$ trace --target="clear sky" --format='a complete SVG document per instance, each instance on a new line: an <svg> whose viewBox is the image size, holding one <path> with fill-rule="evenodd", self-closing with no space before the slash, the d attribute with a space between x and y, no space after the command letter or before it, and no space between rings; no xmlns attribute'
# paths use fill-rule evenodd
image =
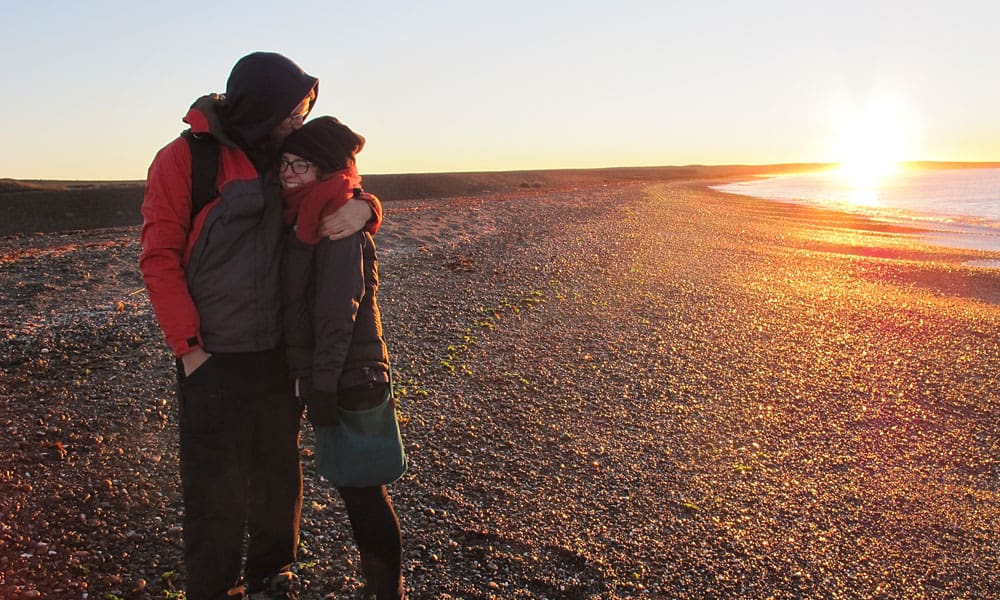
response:
<svg viewBox="0 0 1000 600"><path fill-rule="evenodd" d="M3 67L0 113L5 116L0 153L0 176L27 179L143 179L153 154L185 128L180 119L197 95L222 90L235 60L255 49L282 52L322 81L314 115L335 114L369 139L358 163L362 174L659 165L837 161L865 151L902 159L1000 161L1000 4L981 0L840 0L836 2L711 0L575 0L292 1L222 0L189 2L1 0L0 57Z"/></svg>

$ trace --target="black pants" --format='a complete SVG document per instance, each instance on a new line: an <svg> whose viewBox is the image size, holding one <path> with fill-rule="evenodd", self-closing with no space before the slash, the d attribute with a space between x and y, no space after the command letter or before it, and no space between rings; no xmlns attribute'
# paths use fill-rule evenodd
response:
<svg viewBox="0 0 1000 600"><path fill-rule="evenodd" d="M249 532L245 574L251 591L295 561L302 494L302 479L298 448L301 406L291 393L284 353L278 350L258 353L214 355L187 378L179 368L180 462L184 504L184 555L187 574L187 600L212 600L226 597L226 592L240 581L244 535Z"/></svg>
<svg viewBox="0 0 1000 600"><path fill-rule="evenodd" d="M401 569L401 536L399 522L384 486L359 488L336 488L344 501L361 558L361 564L368 590L373 591L377 600L395 600L402 598L403 588Z"/></svg>

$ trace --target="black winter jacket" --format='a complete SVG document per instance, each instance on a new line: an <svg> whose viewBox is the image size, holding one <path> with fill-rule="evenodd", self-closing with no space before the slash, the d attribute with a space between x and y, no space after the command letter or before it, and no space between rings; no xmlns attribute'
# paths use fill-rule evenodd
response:
<svg viewBox="0 0 1000 600"><path fill-rule="evenodd" d="M376 299L378 272L375 244L370 233L360 232L341 240L324 239L315 245L305 244L293 234L287 236L282 269L282 289L285 342L292 376L304 381L306 387L329 393L369 383L387 383L389 379L389 357L383 337L379 310Z"/></svg>

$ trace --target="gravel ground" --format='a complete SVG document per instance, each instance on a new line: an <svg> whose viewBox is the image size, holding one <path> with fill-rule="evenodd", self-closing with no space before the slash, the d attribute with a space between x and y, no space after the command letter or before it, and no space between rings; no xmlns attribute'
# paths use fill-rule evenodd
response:
<svg viewBox="0 0 1000 600"><path fill-rule="evenodd" d="M411 469L391 490L403 526L406 584L413 598L1000 598L1000 518L999 273L961 265L975 253L925 248L882 227L830 214L732 197L677 183L387 204L387 224L379 235L383 309ZM176 598L183 585L175 407L168 355L137 274L137 227L0 238L0 598ZM306 474L300 572L307 598L353 598L360 588L357 558L339 499L311 470L309 426L302 435Z"/></svg>

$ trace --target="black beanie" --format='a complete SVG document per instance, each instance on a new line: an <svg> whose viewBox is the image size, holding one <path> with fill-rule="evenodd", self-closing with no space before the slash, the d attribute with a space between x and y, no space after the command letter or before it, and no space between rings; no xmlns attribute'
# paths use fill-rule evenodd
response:
<svg viewBox="0 0 1000 600"><path fill-rule="evenodd" d="M365 138L354 132L334 117L324 116L311 120L290 134L282 147L282 151L296 155L317 165L321 174L328 174L346 168L365 144Z"/></svg>
<svg viewBox="0 0 1000 600"><path fill-rule="evenodd" d="M270 134L312 90L318 97L318 79L307 74L291 60L280 54L268 52L255 52L241 58L234 66L227 82L226 97L220 110L227 129L234 133L242 142L254 146L265 142Z"/></svg>

